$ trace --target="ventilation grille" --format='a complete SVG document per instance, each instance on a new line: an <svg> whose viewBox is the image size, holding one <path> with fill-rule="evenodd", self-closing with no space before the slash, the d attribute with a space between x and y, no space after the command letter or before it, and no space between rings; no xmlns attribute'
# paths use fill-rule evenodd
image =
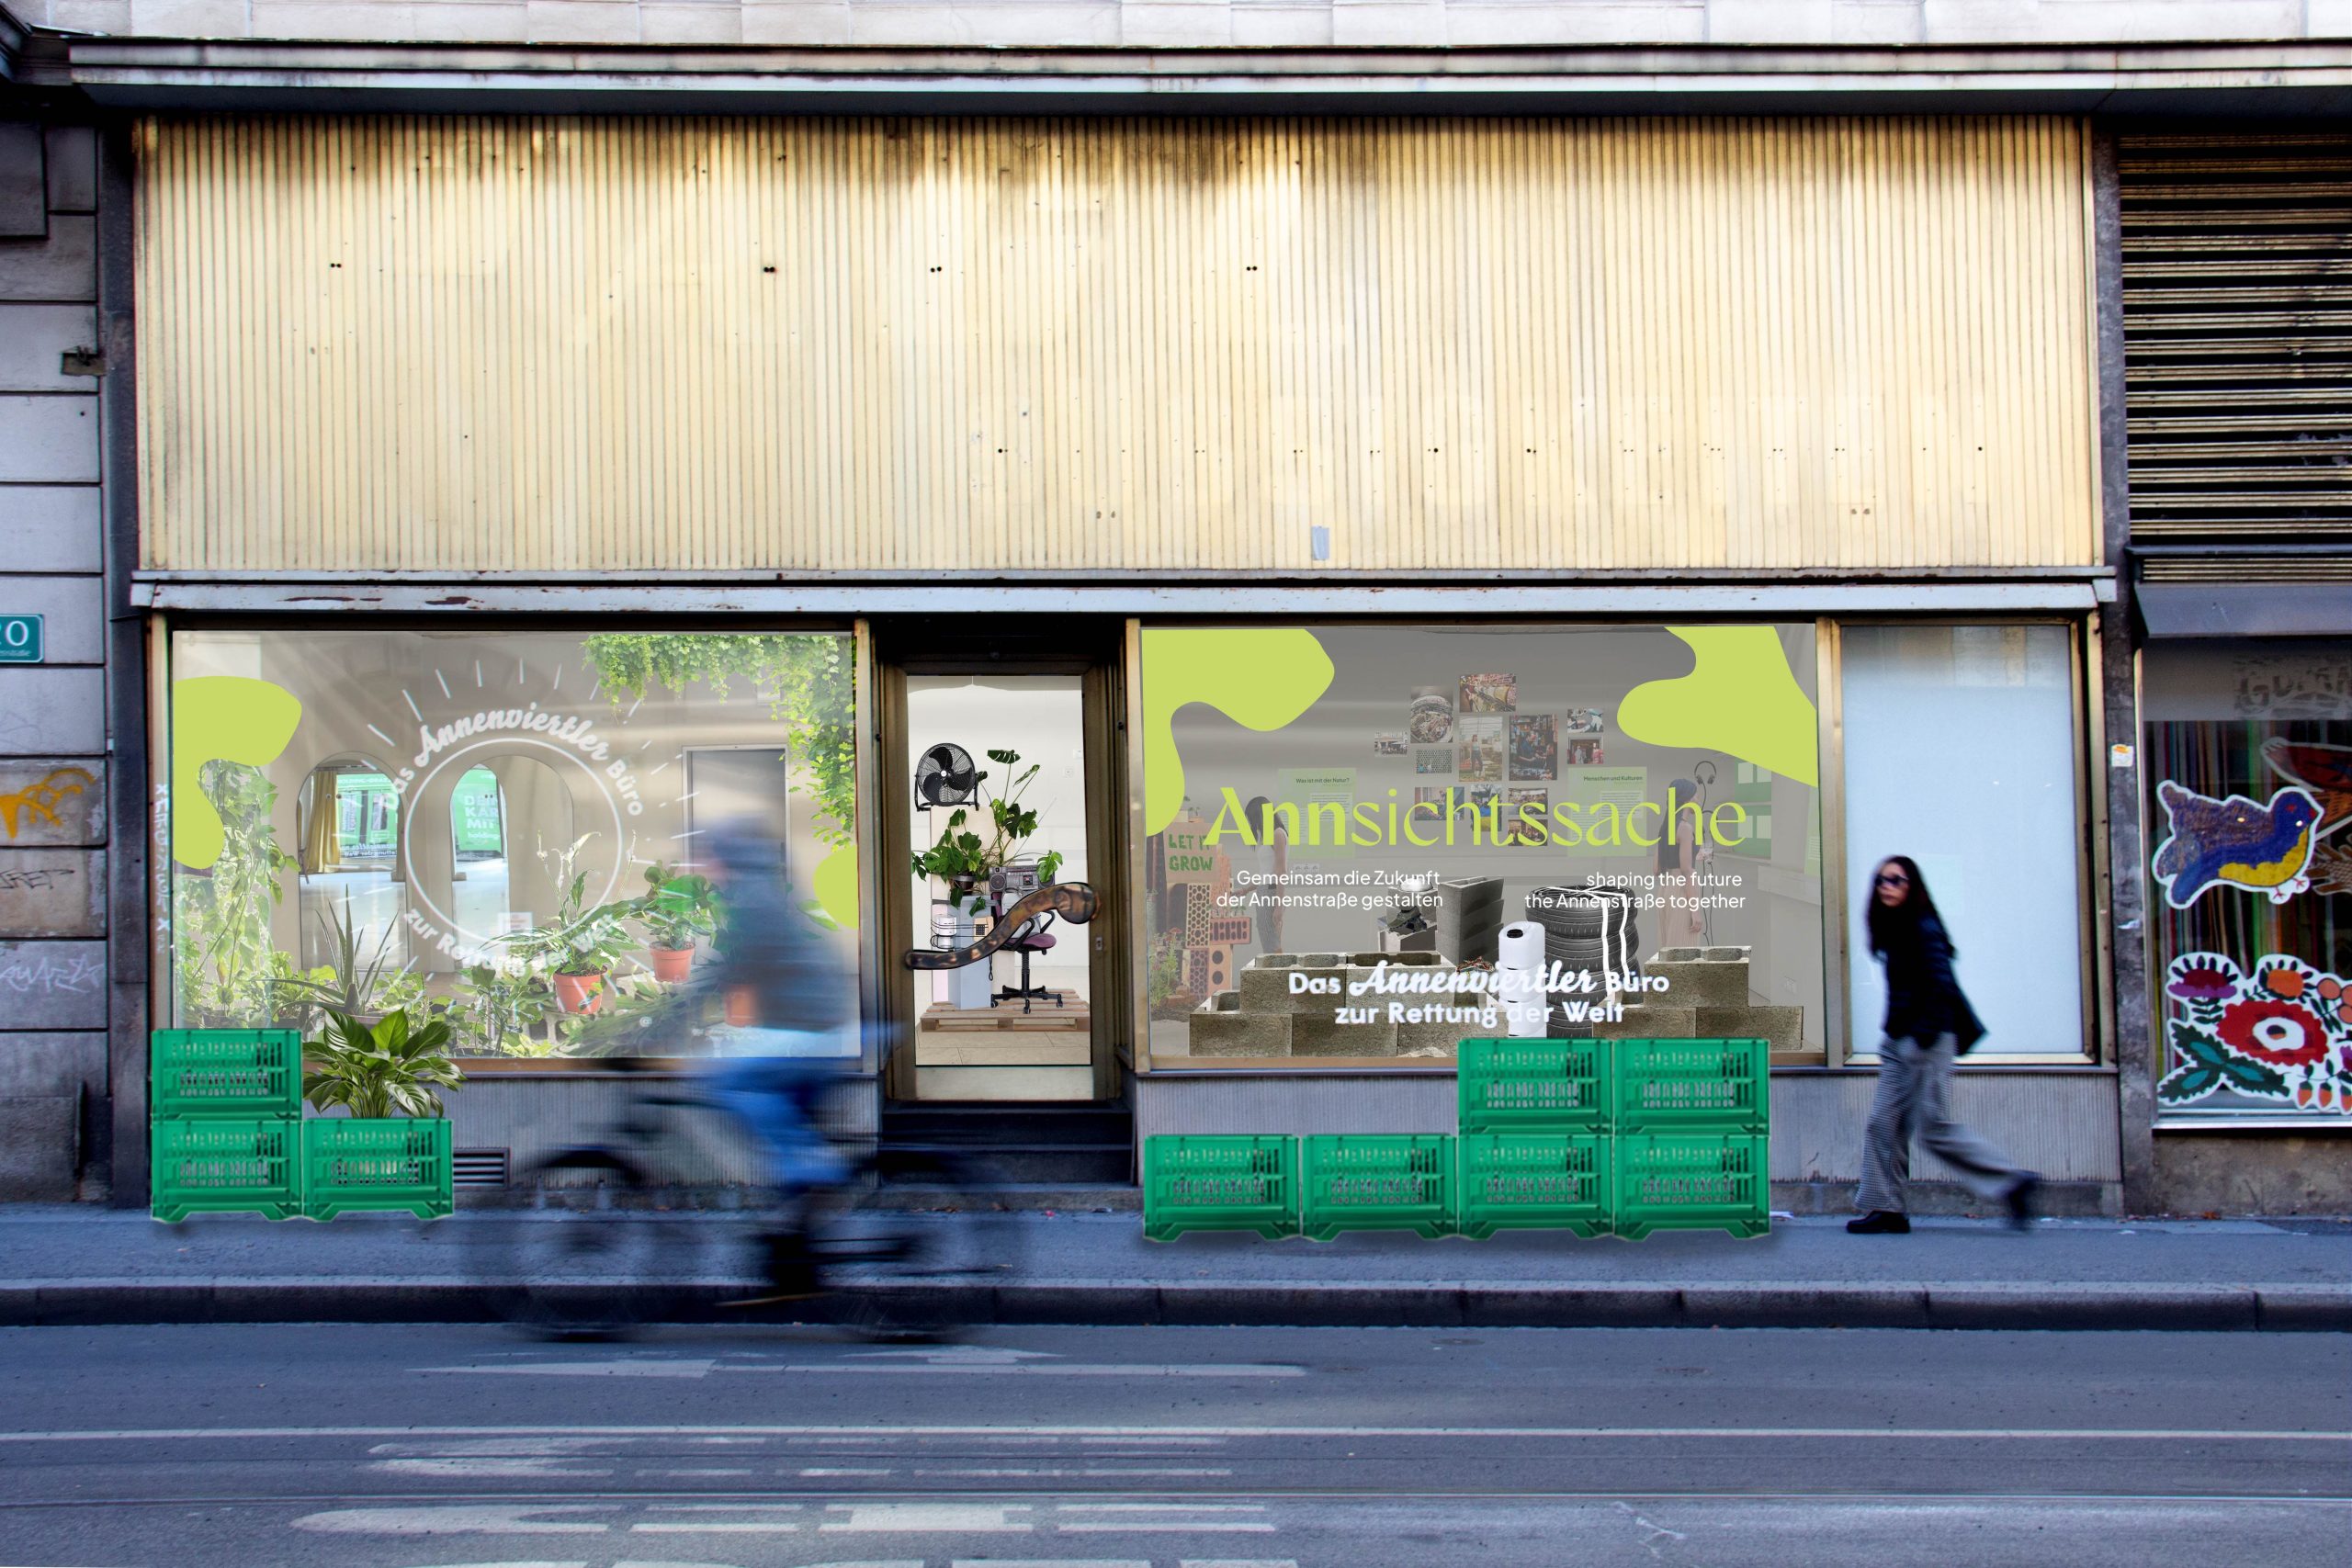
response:
<svg viewBox="0 0 2352 1568"><path fill-rule="evenodd" d="M2145 558L2140 563L2139 579L2143 582L2233 585L2352 583L2352 556L2295 556L2273 558L2218 557Z"/></svg>
<svg viewBox="0 0 2352 1568"><path fill-rule="evenodd" d="M2118 141L2132 524L2135 537L2352 535L2352 136L2300 133L2234 137L2133 135Z"/></svg>
<svg viewBox="0 0 2352 1568"><path fill-rule="evenodd" d="M454 1185L460 1188L505 1187L508 1182L510 1151L505 1148L478 1148L474 1149L458 1149L453 1152Z"/></svg>

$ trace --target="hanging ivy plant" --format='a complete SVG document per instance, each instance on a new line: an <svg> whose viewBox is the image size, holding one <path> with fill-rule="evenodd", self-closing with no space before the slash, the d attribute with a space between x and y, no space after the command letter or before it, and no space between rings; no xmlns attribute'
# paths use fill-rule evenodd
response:
<svg viewBox="0 0 2352 1568"><path fill-rule="evenodd" d="M744 681L769 705L771 716L784 726L792 759L806 771L819 812L812 829L820 841L834 848L852 843L855 816L854 675L851 640L834 634L617 634L589 636L583 649L615 705L642 697L656 686L682 695L697 679L724 699L735 680Z"/></svg>

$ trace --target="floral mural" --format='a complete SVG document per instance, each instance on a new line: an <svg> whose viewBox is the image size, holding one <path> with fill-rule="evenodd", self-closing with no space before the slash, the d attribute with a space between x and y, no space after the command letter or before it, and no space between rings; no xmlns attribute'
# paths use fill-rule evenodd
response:
<svg viewBox="0 0 2352 1568"><path fill-rule="evenodd" d="M2170 1069L2156 1089L2161 1104L2177 1108L2222 1092L2274 1101L2298 1111L2352 1114L2352 983L2288 955L2271 954L2256 961L2250 975L2227 955L2201 952L2181 954L2167 968L2165 989Z"/></svg>

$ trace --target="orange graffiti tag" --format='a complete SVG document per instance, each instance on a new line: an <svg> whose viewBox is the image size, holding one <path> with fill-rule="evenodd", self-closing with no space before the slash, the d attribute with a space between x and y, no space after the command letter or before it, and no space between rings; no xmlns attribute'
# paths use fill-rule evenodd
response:
<svg viewBox="0 0 2352 1568"><path fill-rule="evenodd" d="M0 818L4 818L8 837L15 840L27 816L52 826L61 826L56 811L57 804L68 795L77 795L97 783L96 775L79 767L69 766L53 770L45 778L23 790L0 796Z"/></svg>

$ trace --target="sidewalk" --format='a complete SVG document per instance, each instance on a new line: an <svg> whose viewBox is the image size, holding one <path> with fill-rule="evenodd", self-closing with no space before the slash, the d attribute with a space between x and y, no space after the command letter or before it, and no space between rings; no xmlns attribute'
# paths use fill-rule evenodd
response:
<svg viewBox="0 0 2352 1568"><path fill-rule="evenodd" d="M1370 1325L1839 1326L2352 1331L2352 1221L2043 1221L2025 1235L1972 1220L1922 1220L1909 1237L1849 1237L1837 1219L1779 1221L1770 1237L1743 1242L1717 1233L1665 1233L1634 1244L1534 1232L1478 1242L1361 1233L1327 1244L1214 1234L1149 1244L1135 1213L992 1213L972 1221L1011 1263L995 1281L940 1280L975 1320L1006 1323ZM328 1224L213 1214L167 1227L141 1214L67 1205L0 1208L0 1324L478 1320L487 1315L502 1263L486 1243L489 1216L472 1211L427 1225L404 1216L348 1215ZM741 1215L645 1215L644 1224L693 1227L699 1264L684 1312L695 1318L741 1287L752 1223Z"/></svg>

